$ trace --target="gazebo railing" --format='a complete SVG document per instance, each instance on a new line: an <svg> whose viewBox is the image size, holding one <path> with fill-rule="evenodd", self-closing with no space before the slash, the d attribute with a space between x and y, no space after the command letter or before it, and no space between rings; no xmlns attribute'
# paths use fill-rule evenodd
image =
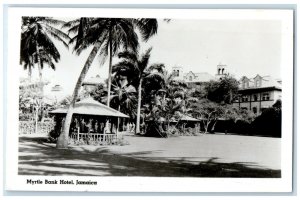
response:
<svg viewBox="0 0 300 200"><path fill-rule="evenodd" d="M103 145L109 145L116 144L118 139L117 134L111 134L93 133L83 133L77 132L79 133L74 133L70 135L70 140L74 142L74 143L83 144L91 144L98 145L96 144Z"/></svg>

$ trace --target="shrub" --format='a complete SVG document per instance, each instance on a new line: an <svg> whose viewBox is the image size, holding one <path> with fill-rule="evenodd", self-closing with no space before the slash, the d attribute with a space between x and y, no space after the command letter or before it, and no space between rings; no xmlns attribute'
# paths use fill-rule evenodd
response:
<svg viewBox="0 0 300 200"><path fill-rule="evenodd" d="M277 137L281 137L281 109L278 109L274 107L270 108L269 108L263 111L261 115L256 118L252 124L252 126L254 130L257 134L268 136Z"/></svg>

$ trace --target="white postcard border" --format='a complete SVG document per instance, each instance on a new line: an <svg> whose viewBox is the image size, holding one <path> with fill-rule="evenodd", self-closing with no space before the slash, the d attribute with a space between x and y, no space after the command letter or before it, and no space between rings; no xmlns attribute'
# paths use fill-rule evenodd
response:
<svg viewBox="0 0 300 200"><path fill-rule="evenodd" d="M71 8L73 9L61 8L8 8L8 48L7 71L7 120L6 141L6 177L5 190L32 191L95 191L118 192L291 192L292 188L292 159L293 93L293 15L292 11L284 10L203 10L194 9L192 10L178 9L101 9L97 8L93 9ZM169 18L192 19L257 19L282 20L284 36L282 40L282 73L283 87L282 92L283 110L282 123L283 127L282 138L282 178L265 178L261 179L253 178L176 178L140 177L74 177L60 176L56 177L52 176L18 176L18 87L19 79L17 67L19 67L19 48L20 26L20 16L32 16L74 17L85 16L114 17L146 17ZM57 180L94 180L98 182L97 186L51 185L34 185L26 184L27 178Z"/></svg>

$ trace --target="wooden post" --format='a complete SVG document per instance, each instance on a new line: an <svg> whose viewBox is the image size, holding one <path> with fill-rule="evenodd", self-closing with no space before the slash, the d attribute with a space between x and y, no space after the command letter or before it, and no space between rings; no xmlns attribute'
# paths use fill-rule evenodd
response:
<svg viewBox="0 0 300 200"><path fill-rule="evenodd" d="M78 129L77 132L77 141L79 141L79 135L80 129Z"/></svg>
<svg viewBox="0 0 300 200"><path fill-rule="evenodd" d="M119 118L118 116L117 121L116 134L116 138L118 138L119 124Z"/></svg>

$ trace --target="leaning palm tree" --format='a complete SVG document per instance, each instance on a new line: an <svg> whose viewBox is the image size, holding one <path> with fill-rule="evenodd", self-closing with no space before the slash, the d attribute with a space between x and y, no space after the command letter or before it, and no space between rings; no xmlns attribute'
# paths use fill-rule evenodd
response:
<svg viewBox="0 0 300 200"><path fill-rule="evenodd" d="M58 139L57 144L57 148L66 148L68 144L68 135L73 113L73 109L79 90L86 75L92 63L97 55L98 54L101 56L103 64L109 54L109 66L108 89L108 96L107 105L109 106L110 101L111 81L111 72L112 60L113 56L117 53L120 48L129 49L136 51L138 44L138 37L134 30L134 25L132 19L103 18L82 18L79 20L75 20L64 25L68 27L70 33L75 32L75 36L70 41L75 43L74 49L78 56L83 50L84 50L93 45L93 48L89 55L80 75L77 82L73 93L72 100L68 110L63 130L63 132Z"/></svg>
<svg viewBox="0 0 300 200"><path fill-rule="evenodd" d="M74 49L78 56L83 50L84 50L91 46L94 46L90 53L82 70L75 87L65 121L63 131L60 135L57 142L57 148L67 148L68 144L68 135L72 118L73 110L78 93L84 79L95 57L99 54L102 58L102 64L109 54L109 66L108 89L108 100L107 105L109 105L111 82L112 57L116 54L121 47L124 49L129 49L136 51L138 44L138 37L134 30L135 27L138 27L142 34L144 40L149 39L152 35L156 33L157 27L157 23L156 19L147 20L141 19L135 19L101 18L82 18L71 21L65 24L64 28L69 28L69 33L75 33L75 37L71 38L71 43L75 43ZM149 28L152 23L153 30ZM139 20L142 22L138 24Z"/></svg>

